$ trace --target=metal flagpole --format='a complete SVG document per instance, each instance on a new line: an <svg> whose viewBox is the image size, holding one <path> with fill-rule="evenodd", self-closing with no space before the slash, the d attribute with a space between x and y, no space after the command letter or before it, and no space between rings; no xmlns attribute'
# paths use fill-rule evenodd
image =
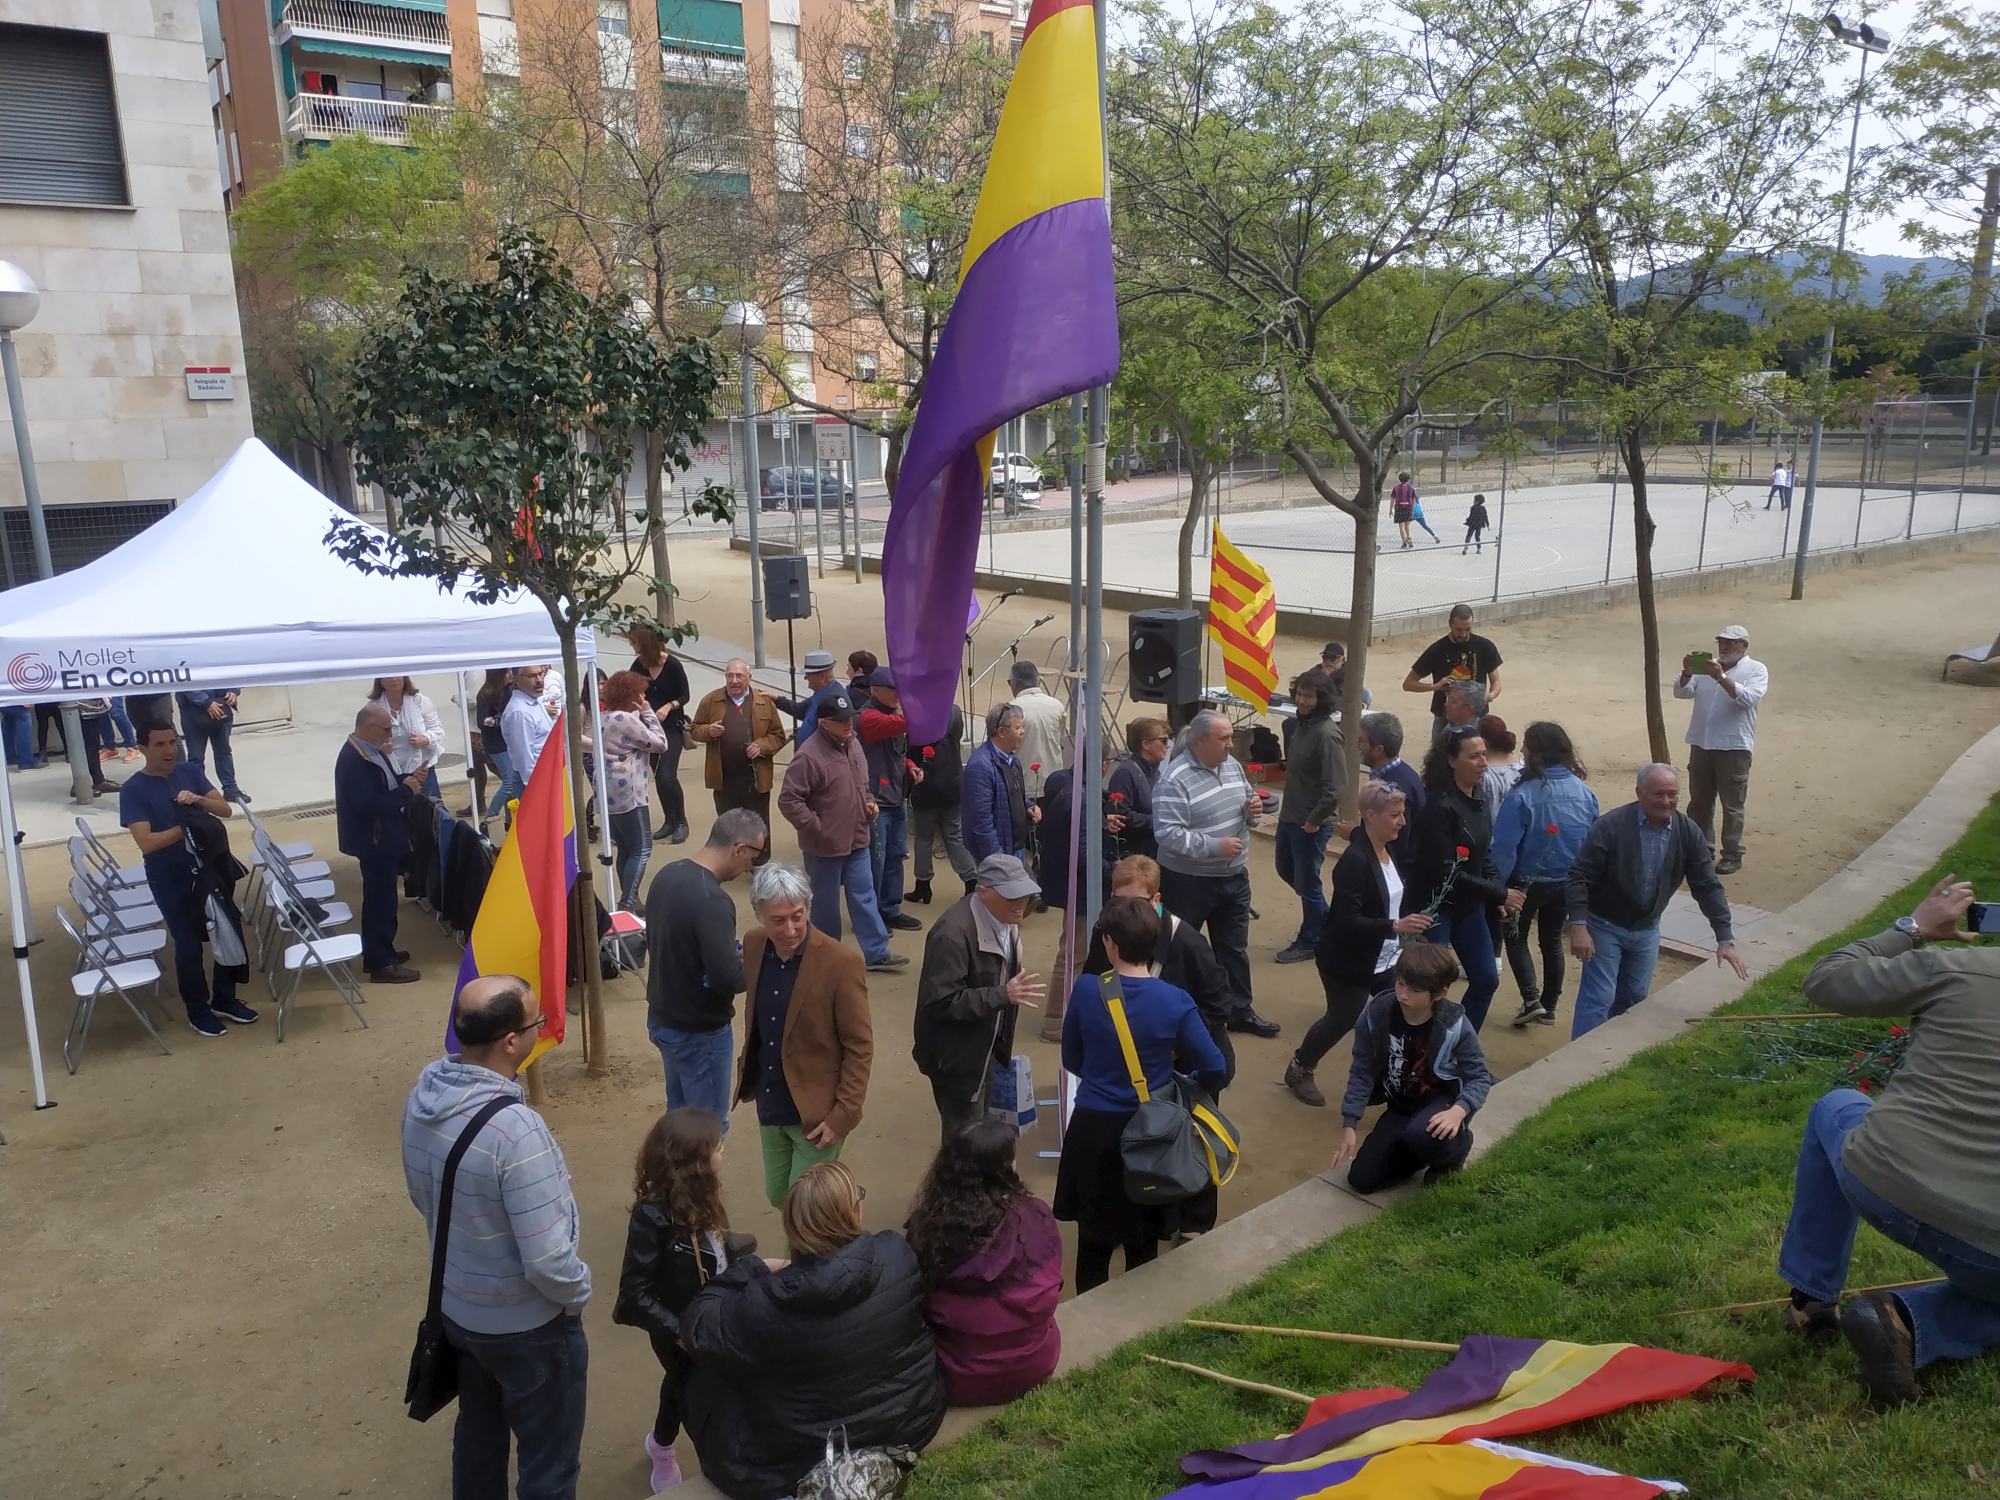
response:
<svg viewBox="0 0 2000 1500"><path fill-rule="evenodd" d="M470 814L476 824L480 813L479 799L474 780L474 747L472 719L468 697L466 675L462 670L456 674L457 688L457 700L465 749L465 770L467 790L471 798Z"/></svg>
<svg viewBox="0 0 2000 1500"><path fill-rule="evenodd" d="M1103 677L1106 669L1103 635L1103 515L1108 419L1108 386L1097 386L1088 393L1088 447L1085 466L1085 591L1086 595L1085 760L1077 774L1084 791L1078 810L1086 825L1085 888L1086 892L1084 934L1094 930L1102 905L1101 883L1097 877L1103 857L1103 824L1097 810L1103 805L1102 742ZM1100 137L1104 155L1104 198L1108 215L1111 198L1106 115L1106 0L1099 0L1092 6L1095 30Z"/></svg>
<svg viewBox="0 0 2000 1500"><path fill-rule="evenodd" d="M1082 661L1083 607L1081 584L1084 572L1083 541L1083 455L1080 442L1085 432L1085 398L1081 392L1071 396L1071 451L1068 467L1071 507L1070 521L1071 579L1072 585L1069 636L1068 668L1073 673L1079 671ZM1080 679L1073 679L1070 692L1072 712L1077 712L1081 699Z"/></svg>
<svg viewBox="0 0 2000 1500"><path fill-rule="evenodd" d="M854 581L858 584L863 580L862 527L860 491L858 429L850 423L848 431L849 441L849 468L852 488L854 492L854 540L853 565Z"/></svg>
<svg viewBox="0 0 2000 1500"><path fill-rule="evenodd" d="M1708 448L1707 467L1704 484L1704 501L1697 555L1697 571L1701 571L1705 558L1705 540L1708 527L1710 507L1712 503L1712 490L1716 481L1715 468L1715 454L1719 413L1711 416L1711 427Z"/></svg>
<svg viewBox="0 0 2000 1500"><path fill-rule="evenodd" d="M1498 516L1494 538L1496 545L1492 599L1496 604L1500 595L1501 579L1501 553L1506 533L1505 522L1505 508L1508 495L1510 472L1510 453L1512 430L1511 401L1506 404L1504 416L1506 440L1503 444L1501 481Z"/></svg>

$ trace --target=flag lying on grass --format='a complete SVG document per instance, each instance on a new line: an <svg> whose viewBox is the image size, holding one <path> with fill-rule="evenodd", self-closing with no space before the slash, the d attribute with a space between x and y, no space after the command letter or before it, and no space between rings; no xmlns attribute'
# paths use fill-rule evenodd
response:
<svg viewBox="0 0 2000 1500"><path fill-rule="evenodd" d="M1238 1480L1188 1486L1167 1500L1648 1500L1664 1494L1685 1492L1676 1482L1647 1480L1511 1446L1476 1440L1462 1444L1418 1443L1363 1457L1320 1464L1307 1469L1268 1470Z"/></svg>
<svg viewBox="0 0 2000 1500"><path fill-rule="evenodd" d="M1412 1393L1374 1392L1385 1399L1357 1402L1346 1396L1315 1401L1305 1425L1289 1436L1185 1456L1180 1465L1189 1476L1214 1480L1267 1477L1275 1470L1306 1470L1416 1444L1451 1444L1537 1432L1644 1402L1682 1398L1719 1379L1754 1380L1750 1366L1627 1344L1579 1345L1565 1342L1476 1335L1466 1338L1452 1361ZM1307 1489L1270 1492L1270 1498L1316 1494ZM1265 1491L1244 1490L1242 1496L1266 1500ZM1182 1492L1221 1495L1212 1486ZM1228 1500L1239 1500L1233 1486Z"/></svg>
<svg viewBox="0 0 2000 1500"><path fill-rule="evenodd" d="M1109 382L1118 368L1118 337L1098 90L1095 14L1087 0L1033 0L968 238L956 299L943 328L901 466L884 544L883 581L887 642L912 742L930 743L944 732L956 686L963 636L956 613L972 585L995 430L1006 422L1054 399Z"/></svg>
<svg viewBox="0 0 2000 1500"><path fill-rule="evenodd" d="M1218 526L1214 530L1208 633L1222 647L1224 683L1234 696L1263 709L1276 689L1278 677L1274 654L1276 602L1270 574L1230 542Z"/></svg>
<svg viewBox="0 0 2000 1500"><path fill-rule="evenodd" d="M517 804L514 825L495 860L458 974L446 1035L446 1052L458 1052L455 1023L458 992L475 978L511 973L534 983L545 1021L528 1061L532 1063L565 1038L567 1005L568 896L578 869L564 717L559 716Z"/></svg>

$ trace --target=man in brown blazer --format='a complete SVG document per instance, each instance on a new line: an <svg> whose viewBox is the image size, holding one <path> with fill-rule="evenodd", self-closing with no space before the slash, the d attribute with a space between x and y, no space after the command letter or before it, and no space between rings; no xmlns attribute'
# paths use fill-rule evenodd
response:
<svg viewBox="0 0 2000 1500"><path fill-rule="evenodd" d="M860 955L810 925L811 884L803 872L784 863L769 863L753 875L750 897L760 924L742 938L746 983L746 1033L735 1103L755 1100L764 1160L767 1197L774 1207L781 1206L791 1185L814 1163L838 1159L844 1140L859 1122L872 1061L872 1031L864 970Z"/></svg>
<svg viewBox="0 0 2000 1500"><path fill-rule="evenodd" d="M697 708L688 733L707 749L703 783L712 793L717 814L739 807L756 811L769 827L772 758L786 742L787 736L774 699L753 685L748 664L737 658L726 663L724 686L704 696ZM768 848L758 861L760 865L770 856Z"/></svg>

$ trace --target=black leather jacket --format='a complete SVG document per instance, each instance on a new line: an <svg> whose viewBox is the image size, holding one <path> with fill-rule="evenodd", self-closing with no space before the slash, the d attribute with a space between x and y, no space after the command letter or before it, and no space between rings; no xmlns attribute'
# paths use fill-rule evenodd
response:
<svg viewBox="0 0 2000 1500"><path fill-rule="evenodd" d="M612 1318L615 1323L636 1327L676 1343L680 1336L680 1315L703 1286L721 1274L727 1262L718 1259L712 1247L673 1221L662 1206L645 1201L634 1206L628 1228L628 1239Z"/></svg>

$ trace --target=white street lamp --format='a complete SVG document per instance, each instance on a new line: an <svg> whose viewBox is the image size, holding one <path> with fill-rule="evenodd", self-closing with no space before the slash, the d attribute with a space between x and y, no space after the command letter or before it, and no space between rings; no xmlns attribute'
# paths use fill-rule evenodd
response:
<svg viewBox="0 0 2000 1500"><path fill-rule="evenodd" d="M765 667L763 587L759 533L761 502L756 424L757 416L753 356L763 345L769 328L762 310L753 302L741 301L729 304L723 315L721 337L725 343L733 346L740 354L744 429L745 500L748 510L748 533L751 557L751 610L753 666Z"/></svg>
<svg viewBox="0 0 2000 1500"><path fill-rule="evenodd" d="M1891 42L1887 32L1868 24L1849 25L1830 10L1822 21L1839 41L1862 52L1860 77L1855 91L1850 142L1843 188L1834 263L1829 278L1833 304L1821 349L1819 377L1814 392L1814 415L1805 488L1801 504L1791 594L1793 600L1802 599L1825 421L1825 400L1829 389L1839 303L1839 264L1844 255L1858 145L1858 135L1869 55L1886 53Z"/></svg>

